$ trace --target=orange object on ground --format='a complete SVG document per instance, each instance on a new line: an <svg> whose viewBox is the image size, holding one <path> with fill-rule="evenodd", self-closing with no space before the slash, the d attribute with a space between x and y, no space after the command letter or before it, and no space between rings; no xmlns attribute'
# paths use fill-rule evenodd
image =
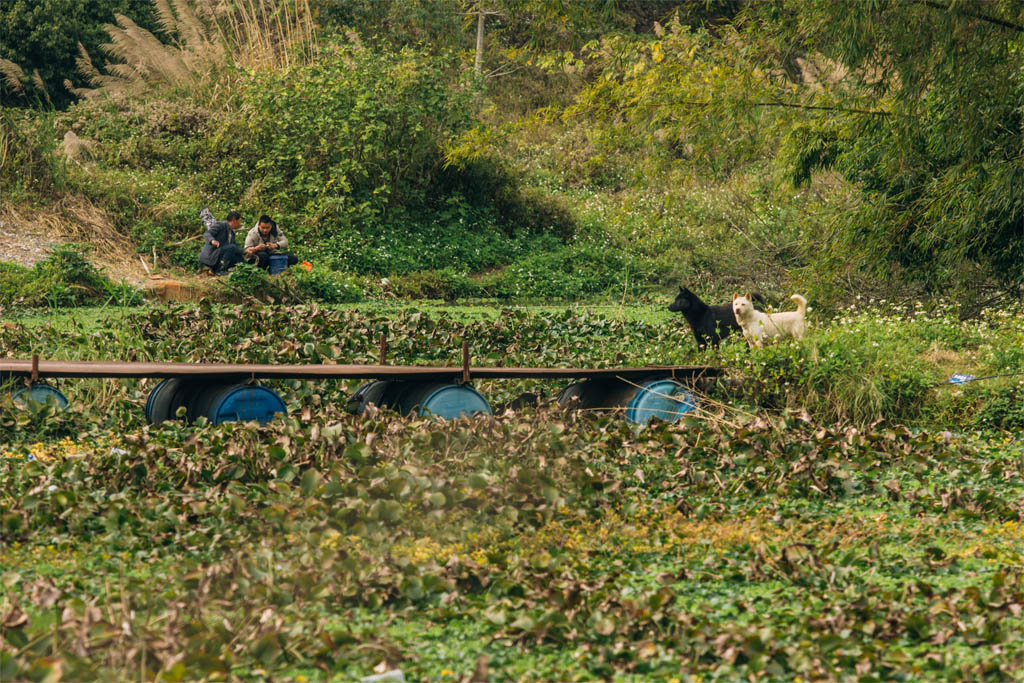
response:
<svg viewBox="0 0 1024 683"><path fill-rule="evenodd" d="M307 261L302 261L302 267L309 272L312 272L313 267L311 263Z"/></svg>

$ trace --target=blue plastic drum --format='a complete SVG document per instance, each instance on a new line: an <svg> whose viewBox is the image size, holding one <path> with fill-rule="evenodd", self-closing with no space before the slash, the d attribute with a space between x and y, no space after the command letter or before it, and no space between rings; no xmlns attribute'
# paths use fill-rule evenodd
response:
<svg viewBox="0 0 1024 683"><path fill-rule="evenodd" d="M393 408L402 414L414 413L419 416L432 416L445 419L452 419L480 414L487 415L493 414L490 406L487 401L480 393L470 386L440 382L409 382L401 392Z"/></svg>
<svg viewBox="0 0 1024 683"><path fill-rule="evenodd" d="M68 399L58 389L46 384L38 383L28 387L23 387L15 391L12 395L13 400L18 403L24 405L31 403L44 405L51 400L56 404L58 409L65 410L68 405Z"/></svg>
<svg viewBox="0 0 1024 683"><path fill-rule="evenodd" d="M624 410L627 421L637 424L646 424L655 417L667 422L674 422L697 408L699 404L695 395L682 384L674 379L659 378L643 380L637 383L626 382L615 379L593 379L577 382L565 388L558 396L559 403L587 410Z"/></svg>
<svg viewBox="0 0 1024 683"><path fill-rule="evenodd" d="M284 272L288 266L288 255L269 255L269 274L272 275L278 274Z"/></svg>
<svg viewBox="0 0 1024 683"><path fill-rule="evenodd" d="M176 377L164 379L152 389L147 399L145 407L145 415L148 422L155 425L159 424L166 420L172 420L176 418L178 408L189 406L194 398L205 387L201 382L193 378Z"/></svg>
<svg viewBox="0 0 1024 683"><path fill-rule="evenodd" d="M626 418L629 422L637 424L646 424L655 417L667 422L675 422L699 406L696 397L679 382L671 379L661 379L647 382L638 390L629 401L626 408Z"/></svg>
<svg viewBox="0 0 1024 683"><path fill-rule="evenodd" d="M234 385L211 385L204 388L192 401L189 407L189 418L193 421L202 415L214 424L219 424L228 421L256 421L262 423L268 422L278 413L286 413L286 406L276 392L264 386L244 384Z"/></svg>

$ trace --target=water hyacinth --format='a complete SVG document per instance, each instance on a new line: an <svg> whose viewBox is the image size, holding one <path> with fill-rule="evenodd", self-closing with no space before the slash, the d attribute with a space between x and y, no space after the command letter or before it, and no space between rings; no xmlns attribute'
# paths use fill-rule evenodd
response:
<svg viewBox="0 0 1024 683"><path fill-rule="evenodd" d="M69 380L61 385L73 404L68 411L21 407L0 395L0 421L6 441L0 463L0 614L11 651L0 663L12 679L26 678L39 661L71 678L270 676L285 679L357 678L398 662L408 678L470 677L483 657L492 676L517 679L592 678L778 678L814 680L839 674L949 678L992 673L1012 678L1024 670L1019 604L1024 604L1022 509L1021 379L1009 377L940 387L952 369L980 376L1022 371L1020 312L962 325L950 311L849 309L829 319L813 311L808 338L750 350L738 338L702 355L681 321L662 310L666 302L630 308L490 308L174 307L109 315L92 328L44 321L0 329L1 355L88 358L131 352L140 360L374 363L381 334L388 334L388 363L436 365L454 361L463 339L470 339L474 364L614 367L649 363L712 364L729 369L725 379L702 386L702 410L675 424L631 425L611 414L571 411L544 401L537 408L469 421L414 420L383 412L348 415L345 382L278 382L290 411L269 423L143 425L142 408L153 381ZM550 395L558 387L532 380L476 383L495 402L529 391Z"/></svg>

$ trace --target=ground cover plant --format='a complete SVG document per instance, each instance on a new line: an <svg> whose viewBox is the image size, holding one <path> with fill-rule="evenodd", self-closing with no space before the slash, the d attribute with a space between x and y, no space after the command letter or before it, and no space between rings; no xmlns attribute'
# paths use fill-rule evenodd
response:
<svg viewBox="0 0 1024 683"><path fill-rule="evenodd" d="M388 333L391 363L454 363L464 338L481 364L593 365L708 362L730 367L732 381L707 387L704 412L685 422L636 427L612 415L568 412L552 405L471 421L440 422L344 412L345 385L278 382L290 414L269 424L144 426L141 408L152 382L93 380L61 383L74 408L20 407L0 396L2 556L0 560L0 670L6 678L255 678L347 680L380 668L401 668L412 680L505 679L839 678L886 679L1018 677L1024 668L1021 567L1024 448L1019 376L937 387L952 369L978 375L1023 373L1021 310L1009 310L977 323L960 323L952 311L866 306L818 321L806 340L753 352L728 341L717 354L699 354L682 321L662 310L667 302L601 312L551 307L541 309L252 307L203 306L106 311L89 320L41 315L0 328L0 356L282 362L374 362L380 333ZM497 403L537 384L511 383L479 386Z"/></svg>

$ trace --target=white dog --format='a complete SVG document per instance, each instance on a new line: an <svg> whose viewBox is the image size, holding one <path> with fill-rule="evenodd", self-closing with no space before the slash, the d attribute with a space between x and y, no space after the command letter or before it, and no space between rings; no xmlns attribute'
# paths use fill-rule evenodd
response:
<svg viewBox="0 0 1024 683"><path fill-rule="evenodd" d="M797 303L797 311L768 314L755 310L748 296L734 295L732 302L733 313L748 343L759 348L763 346L763 341L768 338L789 336L799 340L803 337L807 327L805 318L806 306L806 298L796 293L789 298Z"/></svg>

